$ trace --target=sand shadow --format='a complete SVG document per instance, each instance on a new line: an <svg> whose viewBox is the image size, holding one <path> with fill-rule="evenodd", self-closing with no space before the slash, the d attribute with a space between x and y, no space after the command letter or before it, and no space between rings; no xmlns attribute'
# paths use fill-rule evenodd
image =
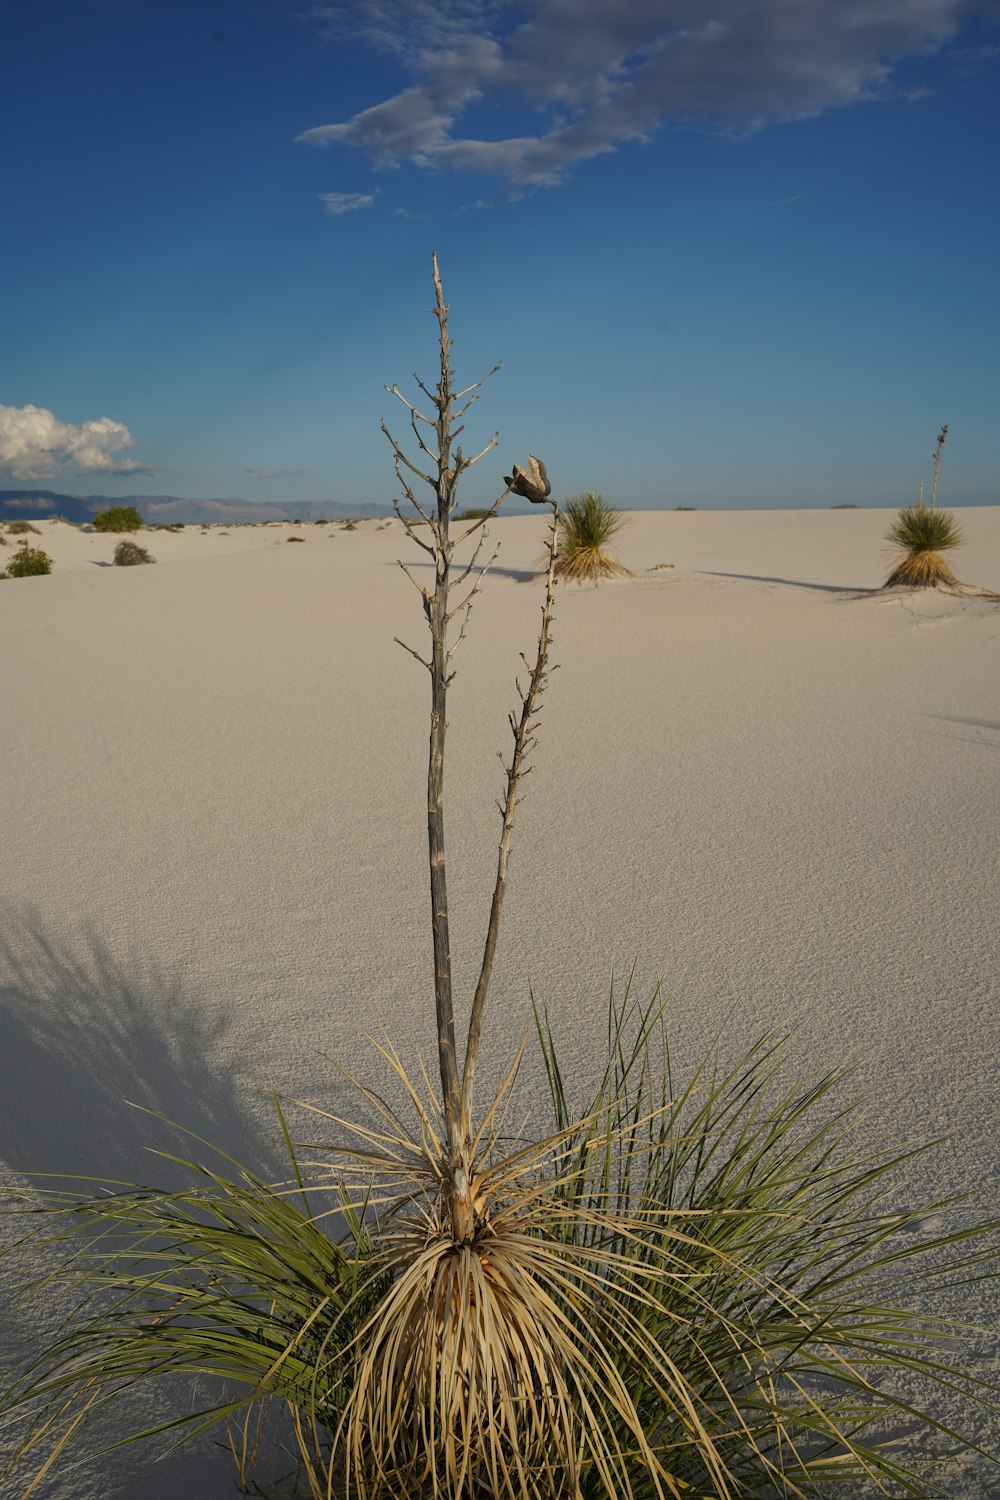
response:
<svg viewBox="0 0 1000 1500"><path fill-rule="evenodd" d="M484 575L508 578L518 583L544 582L545 569L520 569L504 567L495 564L490 566L484 565L475 565L469 569L469 575L479 577ZM411 572L423 570L433 571L434 564L417 560L407 562L406 566ZM453 566L453 571L457 576L465 572L465 565L456 562ZM392 562L384 565L398 567L398 563Z"/></svg>
<svg viewBox="0 0 1000 1500"><path fill-rule="evenodd" d="M0 1073L5 1105L0 1122L0 1158L15 1172L107 1177L174 1187L190 1176L149 1152L149 1145L205 1161L212 1153L144 1111L160 1114L270 1177L284 1175L279 1152L263 1136L216 1061L230 1022L149 962L122 964L102 939L92 932L77 942L48 932L35 917L9 921L7 934L0 938Z"/></svg>
<svg viewBox="0 0 1000 1500"><path fill-rule="evenodd" d="M966 727L979 732L963 734L942 730L938 732L938 736L970 743L982 748L996 750L1000 749L1000 722L966 716L937 713L927 713L923 717L943 723Z"/></svg>
<svg viewBox="0 0 1000 1500"><path fill-rule="evenodd" d="M0 1120L0 1166L55 1190L102 1191L94 1177L170 1190L192 1184L192 1173L158 1154L167 1151L233 1178L237 1169L206 1146L122 1101L130 1100L185 1127L273 1182L290 1174L276 1126L256 1127L219 1060L232 1053L234 1021L142 956L124 959L92 931L72 936L54 932L30 914L12 913L0 944L0 1081L5 1105ZM143 1382L97 1415L95 1424L38 1492L46 1496L101 1495L106 1500L219 1500L238 1491L222 1428L195 1437L180 1451L172 1428L139 1444L120 1446L129 1434L180 1418L197 1403L211 1404L222 1392L215 1375ZM50 1341L62 1337L76 1298L49 1275L76 1250L76 1241L52 1253L44 1237L59 1225L37 1218L15 1183L0 1217L0 1300L3 1334L0 1343L0 1390ZM283 1480L291 1467L285 1425L264 1431L254 1467L254 1495L292 1494ZM27 1413L6 1408L0 1421L0 1446L11 1456ZM25 1485L45 1452L44 1444L17 1472Z"/></svg>
<svg viewBox="0 0 1000 1500"><path fill-rule="evenodd" d="M939 720L994 732L1000 734L1000 721L992 721L974 717L934 713L928 713L926 717Z"/></svg>
<svg viewBox="0 0 1000 1500"><path fill-rule="evenodd" d="M846 595L856 595L863 590L846 586L830 585L771 576L755 575L714 570L700 570L702 575L762 582L810 590Z"/></svg>

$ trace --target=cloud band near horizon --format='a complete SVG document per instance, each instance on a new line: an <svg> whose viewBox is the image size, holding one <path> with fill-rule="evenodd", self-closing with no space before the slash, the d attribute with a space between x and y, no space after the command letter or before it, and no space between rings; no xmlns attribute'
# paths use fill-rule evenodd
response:
<svg viewBox="0 0 1000 1500"><path fill-rule="evenodd" d="M0 471L19 481L34 481L55 477L69 469L84 474L151 474L155 470L134 460L117 457L120 450L134 447L134 439L125 425L104 416L76 425L62 421L49 410L29 404L19 408L0 404Z"/></svg>

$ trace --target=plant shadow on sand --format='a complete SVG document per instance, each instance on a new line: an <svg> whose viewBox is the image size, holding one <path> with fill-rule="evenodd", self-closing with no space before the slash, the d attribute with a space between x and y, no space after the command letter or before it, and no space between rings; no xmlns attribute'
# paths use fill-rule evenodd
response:
<svg viewBox="0 0 1000 1500"><path fill-rule="evenodd" d="M266 1172L280 1166L280 1151L265 1142L226 1077L211 1064L231 1023L184 990L181 982L148 962L121 962L95 932L76 940L50 933L30 916L10 923L8 936L0 937L0 1054L3 1058L5 1108L0 1126L0 1158L12 1171L26 1175L53 1172L140 1181L154 1176L159 1183L171 1175L171 1164L161 1159L153 1165L145 1142L170 1149L177 1143L166 1126L141 1111L159 1114Z"/></svg>
<svg viewBox="0 0 1000 1500"><path fill-rule="evenodd" d="M186 1132L193 1132L271 1178L287 1175L287 1164L276 1123L267 1131L268 1106L262 1103L263 1130L218 1061L232 1023L147 959L117 956L97 933L54 933L30 913L13 913L0 944L0 1052L4 1101L0 1132L0 1156L10 1213L4 1238L18 1239L30 1227L16 1210L25 1177L53 1188L101 1190L94 1178L153 1183L168 1189L190 1181L191 1175L161 1153L168 1152L218 1168L219 1157ZM169 1383L131 1398L97 1425L93 1452L37 1493L46 1500L92 1494L107 1500L214 1500L233 1493L232 1460L207 1436L182 1452L170 1452L173 1437L100 1457L99 1449L156 1416L166 1421L192 1402L192 1390ZM55 1290L46 1304L21 1306L4 1291L0 1367L53 1335L68 1307ZM261 1476L272 1477L288 1469L287 1455L271 1448L259 1458ZM14 1433L0 1417L0 1451ZM13 1272L22 1262L15 1252Z"/></svg>
<svg viewBox="0 0 1000 1500"><path fill-rule="evenodd" d="M705 576L739 579L753 581L845 595L855 595L869 591L854 587L834 585L771 576L753 575L715 570L703 570Z"/></svg>
<svg viewBox="0 0 1000 1500"><path fill-rule="evenodd" d="M471 577L481 577L487 574L491 577L504 577L518 583L528 583L537 582L544 574L544 568L522 569L504 567L495 563L491 565L477 564L468 568ZM408 563L409 570L416 572L423 570L433 573L434 565L418 561ZM385 565L398 567L397 563Z"/></svg>
<svg viewBox="0 0 1000 1500"><path fill-rule="evenodd" d="M956 739L984 748L995 750L1000 749L1000 722L967 716L938 713L927 713L924 717L944 725L954 725L971 729L971 733L962 734L946 728L929 732L936 733L938 737Z"/></svg>

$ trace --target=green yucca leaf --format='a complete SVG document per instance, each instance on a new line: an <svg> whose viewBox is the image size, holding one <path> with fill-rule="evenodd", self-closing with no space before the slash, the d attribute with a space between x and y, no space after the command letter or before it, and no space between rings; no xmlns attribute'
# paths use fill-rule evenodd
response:
<svg viewBox="0 0 1000 1500"><path fill-rule="evenodd" d="M963 539L961 531L953 515L949 512L918 505L902 508L898 513L887 535L887 541L901 548L914 551L923 550L943 552L961 545Z"/></svg>

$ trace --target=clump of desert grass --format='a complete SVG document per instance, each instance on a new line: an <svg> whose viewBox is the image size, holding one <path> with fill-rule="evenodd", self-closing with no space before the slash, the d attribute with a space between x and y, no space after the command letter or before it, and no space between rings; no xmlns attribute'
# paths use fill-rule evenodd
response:
<svg viewBox="0 0 1000 1500"><path fill-rule="evenodd" d="M30 521L17 519L10 521L6 524L6 531L12 535L26 535L30 534L41 535L41 530Z"/></svg>
<svg viewBox="0 0 1000 1500"><path fill-rule="evenodd" d="M139 544L122 538L117 544L113 556L113 566L132 566L150 564L154 563L155 559L149 551Z"/></svg>
<svg viewBox="0 0 1000 1500"><path fill-rule="evenodd" d="M620 532L628 520L621 510L608 502L603 495L590 491L566 500L560 510L557 554L555 576L564 581L599 583L602 579L630 577L630 573L607 548L607 544Z"/></svg>

